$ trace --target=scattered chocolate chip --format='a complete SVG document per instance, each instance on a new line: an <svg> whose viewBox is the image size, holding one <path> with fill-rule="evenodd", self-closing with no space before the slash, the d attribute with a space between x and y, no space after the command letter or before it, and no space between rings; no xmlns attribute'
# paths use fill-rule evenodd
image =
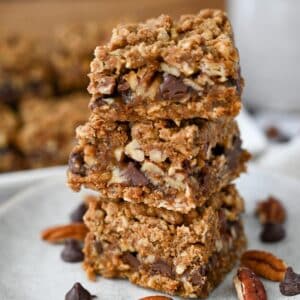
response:
<svg viewBox="0 0 300 300"><path fill-rule="evenodd" d="M181 78L178 78L169 74L164 74L163 77L163 81L161 85L160 86L160 93L162 98L166 100L178 100L183 98L184 96L188 95L189 91L190 88L184 84Z"/></svg>
<svg viewBox="0 0 300 300"><path fill-rule="evenodd" d="M267 137L271 140L275 142L281 143L285 143L290 141L290 138L279 130L280 129L275 126L271 126L267 128L265 132Z"/></svg>
<svg viewBox="0 0 300 300"><path fill-rule="evenodd" d="M83 153L75 152L74 152L70 154L68 165L69 165L69 169L72 173L83 176L85 175L85 170L83 157Z"/></svg>
<svg viewBox="0 0 300 300"><path fill-rule="evenodd" d="M76 240L72 239L69 239L65 241L65 244L63 250L61 254L61 259L62 257L63 261L72 263L79 262L83 261L84 257L84 255L82 251L82 246L80 242Z"/></svg>
<svg viewBox="0 0 300 300"><path fill-rule="evenodd" d="M281 294L285 295L286 296L293 296L299 294L300 294L300 275L295 273L291 267L288 267L286 271L285 276L283 280L279 285Z"/></svg>
<svg viewBox="0 0 300 300"><path fill-rule="evenodd" d="M151 265L151 273L154 274L160 274L167 277L172 278L174 278L175 277L174 268L171 266L166 262L160 259L159 259Z"/></svg>
<svg viewBox="0 0 300 300"><path fill-rule="evenodd" d="M140 263L135 254L134 254L130 252L124 252L126 253L122 254L121 259L124 263L129 265L132 269L132 270L137 271L139 267Z"/></svg>
<svg viewBox="0 0 300 300"><path fill-rule="evenodd" d="M98 296L91 295L79 282L75 283L71 289L65 296L65 300L90 300L97 297Z"/></svg>
<svg viewBox="0 0 300 300"><path fill-rule="evenodd" d="M263 230L261 233L260 237L261 241L271 243L280 241L285 238L285 230L282 224L279 224L267 223L263 225Z"/></svg>
<svg viewBox="0 0 300 300"><path fill-rule="evenodd" d="M123 172L123 174L125 177L129 182L131 184L134 186L144 186L148 184L149 182L146 176L137 168L133 162L129 162L127 167Z"/></svg>
<svg viewBox="0 0 300 300"><path fill-rule="evenodd" d="M83 217L87 210L87 205L84 203L82 203L71 213L70 218L72 222L83 222Z"/></svg>

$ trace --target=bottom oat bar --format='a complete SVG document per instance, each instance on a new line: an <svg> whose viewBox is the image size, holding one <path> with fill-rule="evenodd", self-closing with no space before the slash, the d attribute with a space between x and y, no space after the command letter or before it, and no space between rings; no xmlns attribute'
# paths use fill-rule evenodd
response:
<svg viewBox="0 0 300 300"><path fill-rule="evenodd" d="M168 293L185 297L206 297L233 267L240 254L245 249L246 241L240 216L243 210L243 201L237 192L234 186L227 186L221 192L214 194L204 207L196 209L187 214L183 214L161 208L155 208L140 204L129 203L122 200L115 201L103 199L91 200L89 204L89 209L85 216L85 222L90 231L86 239L84 251L85 255L84 266L89 277L92 278L97 274L107 277L113 277L126 278L135 284Z"/></svg>

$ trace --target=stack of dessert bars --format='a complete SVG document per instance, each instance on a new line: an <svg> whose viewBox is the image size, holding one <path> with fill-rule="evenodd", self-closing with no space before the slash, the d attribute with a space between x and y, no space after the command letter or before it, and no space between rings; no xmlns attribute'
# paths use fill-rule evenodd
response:
<svg viewBox="0 0 300 300"><path fill-rule="evenodd" d="M95 57L91 64L89 91L92 95L90 106L91 113L88 122L76 130L77 144L70 155L68 177L68 184L77 192L83 186L99 192L99 197L90 202L85 218L85 223L89 229L84 248L85 258L84 266L90 279L97 275L125 278L138 285L185 297L205 297L224 277L232 268L246 244L241 218L243 210L243 201L232 181L244 171L249 155L242 147L238 126L234 118L240 110L243 81L240 74L238 50L234 46L232 29L225 13L217 10L204 10L195 15L183 15L177 22L165 15L149 20L144 23L121 25L115 28L108 44L96 48Z"/></svg>

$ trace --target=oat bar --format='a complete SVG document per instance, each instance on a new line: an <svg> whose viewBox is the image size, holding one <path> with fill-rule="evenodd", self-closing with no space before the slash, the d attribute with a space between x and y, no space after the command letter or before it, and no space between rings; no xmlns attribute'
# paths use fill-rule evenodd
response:
<svg viewBox="0 0 300 300"><path fill-rule="evenodd" d="M243 83L240 73L238 52L234 45L232 29L226 14L220 10L201 10L197 15L185 15L176 21L165 15L149 20L144 23L121 25L114 29L110 41L105 45L96 47L95 57L91 64L90 83L88 89L92 96L90 108L106 120L120 121L146 119L169 119L178 120L199 117L209 119L216 119L223 116L235 117L240 109L240 101Z"/></svg>
<svg viewBox="0 0 300 300"><path fill-rule="evenodd" d="M243 202L233 186L228 186L220 192L214 195L208 205L197 209L185 215L160 208L152 208L142 204L129 203L121 200L113 202L101 198L90 202L88 211L85 217L85 222L90 231L85 242L85 259L84 266L89 277L93 278L97 273L105 277L119 277L128 279L135 284L172 294L176 294L185 297L206 297L213 288L222 280L225 275L234 265L239 255L246 245L240 215L243 209Z"/></svg>
<svg viewBox="0 0 300 300"><path fill-rule="evenodd" d="M100 191L103 196L110 198L122 198L128 201L137 203L142 202L155 207L162 207L172 210L183 212L187 212L202 204L214 193L234 179L245 169L245 163L249 157L248 153L242 149L237 125L235 121L225 119L214 122L200 119L191 119L176 123L170 120L148 121L131 123L127 122L102 122L95 114L90 117L89 122L77 129L77 136L78 144L73 150L70 156L68 177L69 185L75 190L79 190L83 186Z"/></svg>
<svg viewBox="0 0 300 300"><path fill-rule="evenodd" d="M88 97L83 94L73 94L59 99L49 99L31 98L22 100L20 107L20 114L23 126L18 132L16 140L18 147L25 157L29 168L33 168L63 164L67 163L69 154L75 143L74 136L74 131L77 126L84 123L88 116L88 107L87 109Z"/></svg>

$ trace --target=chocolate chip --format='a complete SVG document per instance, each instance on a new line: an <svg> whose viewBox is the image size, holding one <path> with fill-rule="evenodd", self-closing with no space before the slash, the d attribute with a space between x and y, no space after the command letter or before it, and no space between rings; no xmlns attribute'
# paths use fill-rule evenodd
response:
<svg viewBox="0 0 300 300"><path fill-rule="evenodd" d="M9 153L10 151L10 149L6 147L2 147L4 148L0 148L0 155L4 155Z"/></svg>
<svg viewBox="0 0 300 300"><path fill-rule="evenodd" d="M192 272L190 276L190 280L192 284L198 286L203 285L205 281L205 277L207 273L207 271L205 267L200 267L199 269Z"/></svg>
<svg viewBox="0 0 300 300"><path fill-rule="evenodd" d="M97 108L98 107L100 107L107 104L103 99L103 97L99 97L93 101L91 101L89 105L89 109L93 110Z"/></svg>
<svg viewBox="0 0 300 300"><path fill-rule="evenodd" d="M103 247L101 242L99 241L95 241L94 243L94 247L98 254L101 255L99 254L103 253Z"/></svg>
<svg viewBox="0 0 300 300"><path fill-rule="evenodd" d="M288 267L286 271L284 279L280 284L280 293L286 296L293 296L299 294L300 294L300 275L295 273L291 267Z"/></svg>
<svg viewBox="0 0 300 300"><path fill-rule="evenodd" d="M84 164L83 153L79 152L74 152L70 154L68 165L69 165L69 169L72 173L83 176L85 175L85 169Z"/></svg>
<svg viewBox="0 0 300 300"><path fill-rule="evenodd" d="M282 224L278 223L267 223L263 225L263 230L260 236L261 241L271 243L280 241L285 238L285 230Z"/></svg>
<svg viewBox="0 0 300 300"><path fill-rule="evenodd" d="M241 149L242 142L240 138L241 137L236 136L233 138L232 147L232 148L225 151L225 155L227 156L227 160L228 168L231 170L235 169L237 166L238 162L239 162L237 158L238 156L241 152L242 148Z"/></svg>
<svg viewBox="0 0 300 300"><path fill-rule="evenodd" d="M84 257L84 255L82 251L82 246L80 242L76 240L72 239L69 239L65 241L65 245L63 250L61 254L61 259L62 257L63 261L72 263L79 262L83 261Z"/></svg>
<svg viewBox="0 0 300 300"><path fill-rule="evenodd" d="M234 78L229 78L227 82L226 81L226 86L231 87L235 87L239 95L241 95L242 91L242 82L240 77L236 79Z"/></svg>
<svg viewBox="0 0 300 300"><path fill-rule="evenodd" d="M146 176L137 168L133 162L129 162L127 167L123 172L123 174L130 184L134 186L144 186L148 184L149 182Z"/></svg>
<svg viewBox="0 0 300 300"><path fill-rule="evenodd" d="M20 91L15 87L8 81L6 81L1 85L0 86L0 102L7 104L13 107L15 109L20 98Z"/></svg>
<svg viewBox="0 0 300 300"><path fill-rule="evenodd" d="M90 294L79 282L75 283L71 289L65 296L65 300L90 300L94 298L96 298L96 296Z"/></svg>
<svg viewBox="0 0 300 300"><path fill-rule="evenodd" d="M117 90L118 88L118 92L125 92L129 90L130 88L130 87L129 83L125 80L121 80L119 84L118 85Z"/></svg>
<svg viewBox="0 0 300 300"><path fill-rule="evenodd" d="M131 100L132 93L128 82L125 80L121 80L119 84L118 85L117 89L123 100L126 103L130 102Z"/></svg>
<svg viewBox="0 0 300 300"><path fill-rule="evenodd" d="M164 74L162 83L160 86L160 93L162 98L166 100L178 100L189 94L189 90L190 88L184 84L181 78L178 78L169 74Z"/></svg>
<svg viewBox="0 0 300 300"><path fill-rule="evenodd" d="M159 259L151 265L151 274L160 274L167 277L172 278L174 278L175 277L174 268L168 264L168 263L163 260Z"/></svg>
<svg viewBox="0 0 300 300"><path fill-rule="evenodd" d="M224 154L225 153L225 149L223 145L217 144L216 146L211 149L213 150L211 150L213 155L218 156L220 156Z"/></svg>
<svg viewBox="0 0 300 300"><path fill-rule="evenodd" d="M129 265L133 271L137 271L139 267L140 263L136 256L137 255L130 252L126 252L122 254L121 259L124 263Z"/></svg>
<svg viewBox="0 0 300 300"><path fill-rule="evenodd" d="M82 203L71 213L70 218L72 222L83 222L83 217L87 210L87 205L84 203Z"/></svg>
<svg viewBox="0 0 300 300"><path fill-rule="evenodd" d="M265 132L267 137L271 140L275 142L281 143L285 143L290 141L290 138L279 130L280 129L275 126L271 126L267 128Z"/></svg>

